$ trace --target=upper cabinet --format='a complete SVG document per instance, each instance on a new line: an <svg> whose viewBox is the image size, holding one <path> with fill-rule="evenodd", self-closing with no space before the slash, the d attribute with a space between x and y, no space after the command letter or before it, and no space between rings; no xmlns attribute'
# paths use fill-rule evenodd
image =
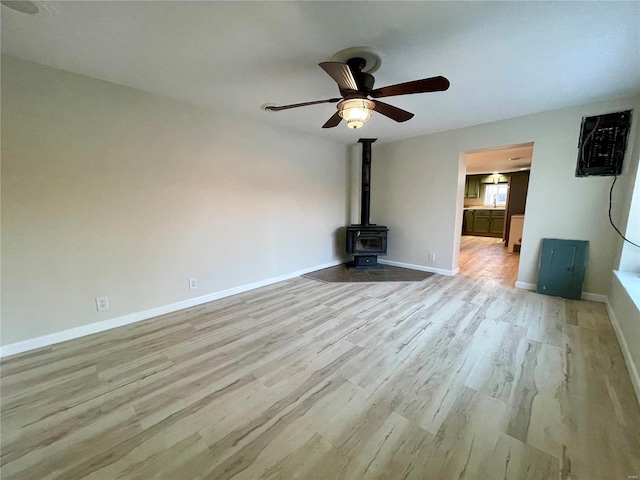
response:
<svg viewBox="0 0 640 480"><path fill-rule="evenodd" d="M479 198L480 192L480 176L467 176L465 184L465 198Z"/></svg>
<svg viewBox="0 0 640 480"><path fill-rule="evenodd" d="M466 176L465 187L465 198L480 198L481 184L491 184L508 183L509 179L505 176L500 174L498 175L472 175Z"/></svg>
<svg viewBox="0 0 640 480"><path fill-rule="evenodd" d="M480 183L487 184L491 184L508 183L508 177L505 176L500 174L493 174L491 175L484 175L479 177L480 179Z"/></svg>

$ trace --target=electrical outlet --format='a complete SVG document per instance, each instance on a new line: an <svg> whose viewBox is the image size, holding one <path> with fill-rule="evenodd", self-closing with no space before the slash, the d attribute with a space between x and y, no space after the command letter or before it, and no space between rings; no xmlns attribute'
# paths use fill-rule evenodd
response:
<svg viewBox="0 0 640 480"><path fill-rule="evenodd" d="M429 261L434 262L435 262L436 258L436 256L434 252L430 252L428 256Z"/></svg>
<svg viewBox="0 0 640 480"><path fill-rule="evenodd" d="M189 286L190 290L197 289L198 287L197 278L190 278L189 281Z"/></svg>
<svg viewBox="0 0 640 480"><path fill-rule="evenodd" d="M105 297L98 297L95 299L97 308L98 312L99 311L109 310L109 300L107 296L103 296Z"/></svg>

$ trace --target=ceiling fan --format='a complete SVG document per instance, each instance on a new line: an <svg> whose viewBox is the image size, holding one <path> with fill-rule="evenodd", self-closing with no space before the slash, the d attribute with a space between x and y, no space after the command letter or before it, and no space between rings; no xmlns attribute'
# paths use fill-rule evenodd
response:
<svg viewBox="0 0 640 480"><path fill-rule="evenodd" d="M335 61L323 62L318 65L329 74L338 85L341 97L280 106L267 105L262 108L268 111L278 111L305 106L327 103L337 103L337 111L321 128L331 128L337 126L344 118L349 128L361 128L370 117L373 110L398 122L404 122L412 118L414 114L378 100L378 98L402 95L441 91L447 90L451 84L443 75L374 89L374 77L369 73L363 71L367 63L363 57L354 57L349 59L344 63Z"/></svg>

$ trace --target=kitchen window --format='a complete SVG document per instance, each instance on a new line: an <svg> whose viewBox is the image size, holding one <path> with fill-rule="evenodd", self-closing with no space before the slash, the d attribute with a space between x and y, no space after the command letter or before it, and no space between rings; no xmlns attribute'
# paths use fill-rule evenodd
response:
<svg viewBox="0 0 640 480"><path fill-rule="evenodd" d="M486 186L484 202L485 205L500 206L506 205L508 186L507 184L490 184Z"/></svg>

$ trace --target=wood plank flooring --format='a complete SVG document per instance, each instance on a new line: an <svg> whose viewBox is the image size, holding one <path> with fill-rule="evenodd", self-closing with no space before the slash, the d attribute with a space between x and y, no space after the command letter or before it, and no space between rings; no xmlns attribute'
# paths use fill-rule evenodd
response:
<svg viewBox="0 0 640 480"><path fill-rule="evenodd" d="M640 474L640 412L616 338L602 303L571 301L513 289L518 256L506 254L495 238L462 237L461 273L453 277L433 276L420 283L334 284L298 278L173 314L9 358L2 363L1 479L339 479L626 480Z"/></svg>

